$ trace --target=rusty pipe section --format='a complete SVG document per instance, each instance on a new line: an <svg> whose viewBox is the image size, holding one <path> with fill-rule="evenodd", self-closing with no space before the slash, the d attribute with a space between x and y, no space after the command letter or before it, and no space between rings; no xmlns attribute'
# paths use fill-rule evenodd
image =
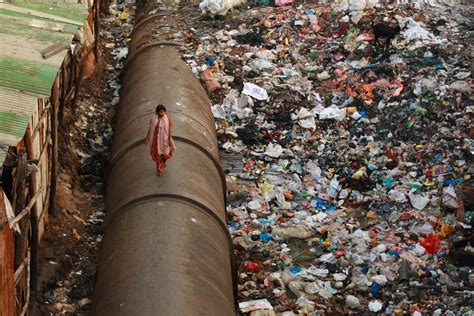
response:
<svg viewBox="0 0 474 316"><path fill-rule="evenodd" d="M231 262L232 244L226 224L225 201L225 179L218 161L218 150L213 116L210 109L210 102L205 91L180 57L173 45L137 45L136 40L145 39L152 28L144 27L134 31L130 45L129 58L122 77L121 101L117 115L115 133L107 181L106 199L107 217L93 304L93 315L234 315L234 299ZM155 106L160 103L164 104L173 121L174 135L177 151L168 164L163 176L157 178L148 149L143 143ZM149 24L155 22L158 16L148 20Z"/></svg>

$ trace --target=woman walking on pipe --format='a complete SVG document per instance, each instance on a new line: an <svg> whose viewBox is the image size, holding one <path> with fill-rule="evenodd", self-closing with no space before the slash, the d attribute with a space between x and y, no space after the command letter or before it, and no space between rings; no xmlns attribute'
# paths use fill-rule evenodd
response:
<svg viewBox="0 0 474 316"><path fill-rule="evenodd" d="M165 106L161 104L156 107L155 113L150 122L150 126L144 142L147 146L151 139L150 153L152 158L156 165L156 175L161 176L166 166L166 161L171 158L176 149L172 136L172 122L168 115L167 115Z"/></svg>

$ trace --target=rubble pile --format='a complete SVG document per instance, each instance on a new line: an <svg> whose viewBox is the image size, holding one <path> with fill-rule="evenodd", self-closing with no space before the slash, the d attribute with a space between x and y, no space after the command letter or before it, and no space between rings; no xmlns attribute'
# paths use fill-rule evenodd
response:
<svg viewBox="0 0 474 316"><path fill-rule="evenodd" d="M472 156L474 152L471 49L472 9L461 5L430 8L422 11L406 6L377 6L357 12L357 20L345 10L335 10L326 4L277 2L283 6L268 6L268 2L257 0L255 5L244 5L227 13L226 19L198 16L196 7L182 6L175 12L162 5L152 13L168 11L156 28L156 40L171 40L182 43L181 54L209 93L228 183L228 222L239 264L238 289L241 312L265 315L363 313L457 315L472 312L474 283L472 226L474 197ZM372 26L380 22L389 27L398 25L401 29L391 42L375 47Z"/></svg>

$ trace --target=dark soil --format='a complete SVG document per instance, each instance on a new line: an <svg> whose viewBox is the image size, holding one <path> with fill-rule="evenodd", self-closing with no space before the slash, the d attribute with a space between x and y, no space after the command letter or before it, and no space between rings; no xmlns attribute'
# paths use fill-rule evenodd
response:
<svg viewBox="0 0 474 316"><path fill-rule="evenodd" d="M71 108L64 109L61 124L59 157L60 155L60 165L57 197L58 213L50 214L39 252L39 269L37 293L32 294L30 315L86 315L90 313L99 255L99 247L102 236L100 226L104 210L103 189L103 172L108 162L110 139L104 136L111 125L113 115L106 115L115 112L111 108L112 93L107 83L113 74L111 48L106 47L105 39L100 41L100 61L94 74L82 82L76 105ZM103 20L100 27L105 29L110 27L110 21ZM95 139L99 138L104 140L98 145Z"/></svg>

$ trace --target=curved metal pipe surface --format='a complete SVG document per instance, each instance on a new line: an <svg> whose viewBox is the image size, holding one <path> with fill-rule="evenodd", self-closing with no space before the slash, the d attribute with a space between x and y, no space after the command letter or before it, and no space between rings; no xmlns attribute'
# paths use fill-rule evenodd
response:
<svg viewBox="0 0 474 316"><path fill-rule="evenodd" d="M234 299L231 262L232 244L226 224L225 201L225 177L218 162L219 153L216 140L214 121L207 94L172 46L154 45L139 49L132 38L130 56L122 80L121 101L116 120L116 129L107 181L106 202L107 212L105 231L93 304L93 315L234 315ZM157 178L148 149L143 143L154 108L159 103L164 104L173 121L174 135L177 151L169 162L163 176ZM146 38L140 32L149 32L151 28L146 27L134 32L137 39Z"/></svg>

